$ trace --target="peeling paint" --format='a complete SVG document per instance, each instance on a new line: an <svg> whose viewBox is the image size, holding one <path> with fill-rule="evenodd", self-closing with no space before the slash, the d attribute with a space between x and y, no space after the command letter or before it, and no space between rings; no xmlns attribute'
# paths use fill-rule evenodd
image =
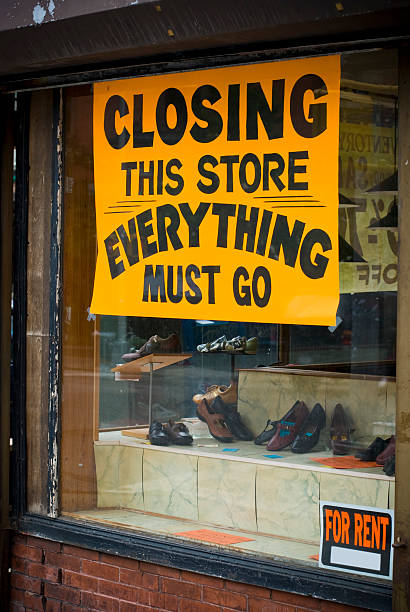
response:
<svg viewBox="0 0 410 612"><path fill-rule="evenodd" d="M42 23L43 22L46 15L46 10L39 4L37 4L33 9L33 21L38 25Z"/></svg>

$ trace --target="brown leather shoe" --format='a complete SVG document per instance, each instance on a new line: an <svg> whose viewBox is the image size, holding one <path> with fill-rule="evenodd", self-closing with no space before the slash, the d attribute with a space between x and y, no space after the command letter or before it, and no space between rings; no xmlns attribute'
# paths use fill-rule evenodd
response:
<svg viewBox="0 0 410 612"><path fill-rule="evenodd" d="M395 455L395 445L396 439L394 435L390 437L390 439L387 446L376 458L376 463L379 465L385 465L388 460L394 455Z"/></svg>
<svg viewBox="0 0 410 612"><path fill-rule="evenodd" d="M279 422L273 436L266 446L267 450L280 450L292 444L296 437L302 425L309 414L308 408L303 401L297 401Z"/></svg>
<svg viewBox="0 0 410 612"><path fill-rule="evenodd" d="M207 423L211 435L216 439L222 442L231 442L235 439L232 434L225 424L221 414L211 412L209 405L206 399L204 399L197 405L197 415L200 420Z"/></svg>
<svg viewBox="0 0 410 612"><path fill-rule="evenodd" d="M193 401L198 404L205 398L210 405L216 397L220 397L222 401L226 404L235 404L238 399L238 390L236 382L232 382L230 386L220 385L213 385L209 386L204 394L197 394L192 397Z"/></svg>
<svg viewBox="0 0 410 612"><path fill-rule="evenodd" d="M346 455L351 451L352 445L351 437L350 435L353 430L351 429L347 415L341 404L337 404L334 409L331 420L330 431L330 444L334 455Z"/></svg>
<svg viewBox="0 0 410 612"><path fill-rule="evenodd" d="M177 353L181 352L181 347L179 338L176 333L172 333L166 338L162 338L158 335L153 336L138 350L132 353L128 353L121 356L123 360L129 362L144 356L154 353Z"/></svg>

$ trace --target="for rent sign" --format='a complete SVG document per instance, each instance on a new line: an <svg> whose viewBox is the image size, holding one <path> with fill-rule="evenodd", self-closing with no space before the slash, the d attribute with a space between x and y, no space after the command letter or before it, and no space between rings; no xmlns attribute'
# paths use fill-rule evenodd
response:
<svg viewBox="0 0 410 612"><path fill-rule="evenodd" d="M336 56L318 58L230 67L99 83L94 86L94 160L98 253L91 312L102 314L333 325L339 297L338 260L338 143L340 58Z"/></svg>
<svg viewBox="0 0 410 612"><path fill-rule="evenodd" d="M346 505L339 503L335 504L321 500L320 504L321 520L321 544L319 560L319 566L355 573L377 576L391 579L393 551L392 547L393 529L393 510Z"/></svg>

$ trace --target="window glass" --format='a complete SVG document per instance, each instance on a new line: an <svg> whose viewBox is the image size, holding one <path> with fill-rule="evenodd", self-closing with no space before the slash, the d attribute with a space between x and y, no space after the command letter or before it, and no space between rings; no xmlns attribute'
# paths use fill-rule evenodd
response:
<svg viewBox="0 0 410 612"><path fill-rule="evenodd" d="M386 509L392 507L394 480L396 298L397 286L397 57L394 51L349 54L342 57L340 124L339 197L340 300L335 327L301 326L206 320L97 316L90 311L96 256L92 134L92 87L66 89L64 117L64 260L62 372L61 507L63 514L212 546L222 546L249 554L289 558L316 567L319 550L319 504L320 500ZM143 366L121 371L121 364L135 363L149 355L158 355ZM149 421L158 423L149 436Z"/></svg>

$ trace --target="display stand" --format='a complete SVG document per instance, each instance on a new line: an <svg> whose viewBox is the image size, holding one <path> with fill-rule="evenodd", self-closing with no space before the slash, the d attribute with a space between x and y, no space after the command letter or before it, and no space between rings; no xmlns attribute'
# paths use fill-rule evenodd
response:
<svg viewBox="0 0 410 612"><path fill-rule="evenodd" d="M124 375L124 378L128 380L139 380L142 373L149 372L149 425L152 425L152 394L153 372L164 367L183 361L192 357L192 354L177 354L173 353L161 354L154 353L136 359L130 362L118 365L110 371Z"/></svg>

